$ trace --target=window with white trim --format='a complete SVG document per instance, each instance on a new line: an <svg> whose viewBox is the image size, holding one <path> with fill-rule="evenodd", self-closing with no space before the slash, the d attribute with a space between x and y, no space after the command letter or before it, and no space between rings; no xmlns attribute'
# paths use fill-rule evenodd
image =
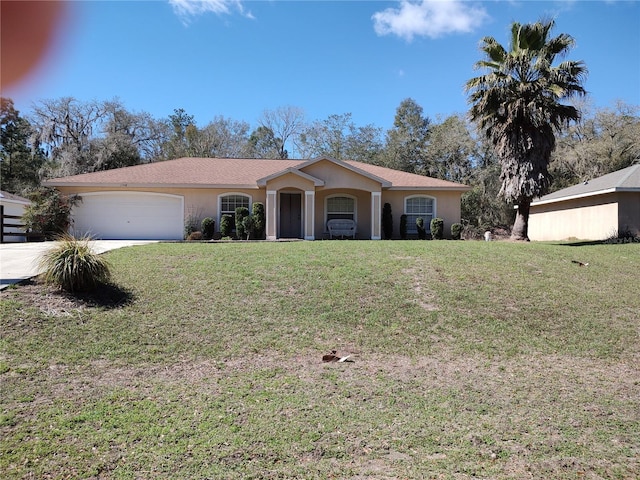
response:
<svg viewBox="0 0 640 480"><path fill-rule="evenodd" d="M326 209L326 221L334 219L345 219L356 220L356 203L355 198L348 196L333 196L327 198Z"/></svg>
<svg viewBox="0 0 640 480"><path fill-rule="evenodd" d="M413 196L405 198L405 213L407 216L407 232L413 234L417 234L416 218L423 217L425 228L429 233L431 220L434 218L434 199L426 196Z"/></svg>
<svg viewBox="0 0 640 480"><path fill-rule="evenodd" d="M236 208L241 207L247 207L250 211L250 197L245 195L237 194L231 194L231 195L220 196L220 219L224 214L232 215L235 219L235 214Z"/></svg>

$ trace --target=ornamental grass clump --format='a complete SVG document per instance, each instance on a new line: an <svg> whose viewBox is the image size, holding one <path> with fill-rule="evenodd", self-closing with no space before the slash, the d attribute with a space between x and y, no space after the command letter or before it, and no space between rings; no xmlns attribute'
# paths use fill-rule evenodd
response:
<svg viewBox="0 0 640 480"><path fill-rule="evenodd" d="M90 238L86 237L77 239L69 235L64 235L58 239L57 245L45 253L40 261L40 265L44 272L43 276L46 283L55 285L61 289L71 293L79 291L89 291L95 289L99 284L108 282L110 278L110 270L108 262L101 256L93 252L89 244Z"/></svg>

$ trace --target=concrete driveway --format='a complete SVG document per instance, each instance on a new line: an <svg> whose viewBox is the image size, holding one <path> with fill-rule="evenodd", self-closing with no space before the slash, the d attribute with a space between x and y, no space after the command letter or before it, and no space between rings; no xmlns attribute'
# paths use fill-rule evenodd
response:
<svg viewBox="0 0 640 480"><path fill-rule="evenodd" d="M41 272L38 266L39 259L41 258L42 254L54 246L56 242L52 242L12 243L0 244L0 290L19 282L37 275ZM135 240L92 240L90 244L94 252L99 254L107 251L130 246L156 243L155 241Z"/></svg>

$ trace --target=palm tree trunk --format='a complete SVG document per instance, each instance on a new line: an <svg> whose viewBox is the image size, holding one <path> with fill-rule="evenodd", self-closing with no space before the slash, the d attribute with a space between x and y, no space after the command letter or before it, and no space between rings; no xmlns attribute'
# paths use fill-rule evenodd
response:
<svg viewBox="0 0 640 480"><path fill-rule="evenodd" d="M521 199L517 206L516 216L511 235L511 240L522 241L529 241L528 234L528 225L531 199Z"/></svg>

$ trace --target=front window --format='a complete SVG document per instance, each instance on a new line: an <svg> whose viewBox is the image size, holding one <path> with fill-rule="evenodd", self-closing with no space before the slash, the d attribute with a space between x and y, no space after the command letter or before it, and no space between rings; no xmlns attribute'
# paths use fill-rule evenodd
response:
<svg viewBox="0 0 640 480"><path fill-rule="evenodd" d="M434 216L434 203L433 198L422 196L418 196L414 197L405 198L405 213L407 216L407 233L417 234L416 219L422 217L427 231L430 231L430 223Z"/></svg>
<svg viewBox="0 0 640 480"><path fill-rule="evenodd" d="M345 219L356 220L355 199L351 197L341 196L336 196L327 198L327 221L334 219Z"/></svg>
<svg viewBox="0 0 640 480"><path fill-rule="evenodd" d="M241 207L245 207L250 209L250 199L248 196L236 194L233 194L220 197L220 216L227 214L233 216L235 219L235 214L236 208Z"/></svg>

